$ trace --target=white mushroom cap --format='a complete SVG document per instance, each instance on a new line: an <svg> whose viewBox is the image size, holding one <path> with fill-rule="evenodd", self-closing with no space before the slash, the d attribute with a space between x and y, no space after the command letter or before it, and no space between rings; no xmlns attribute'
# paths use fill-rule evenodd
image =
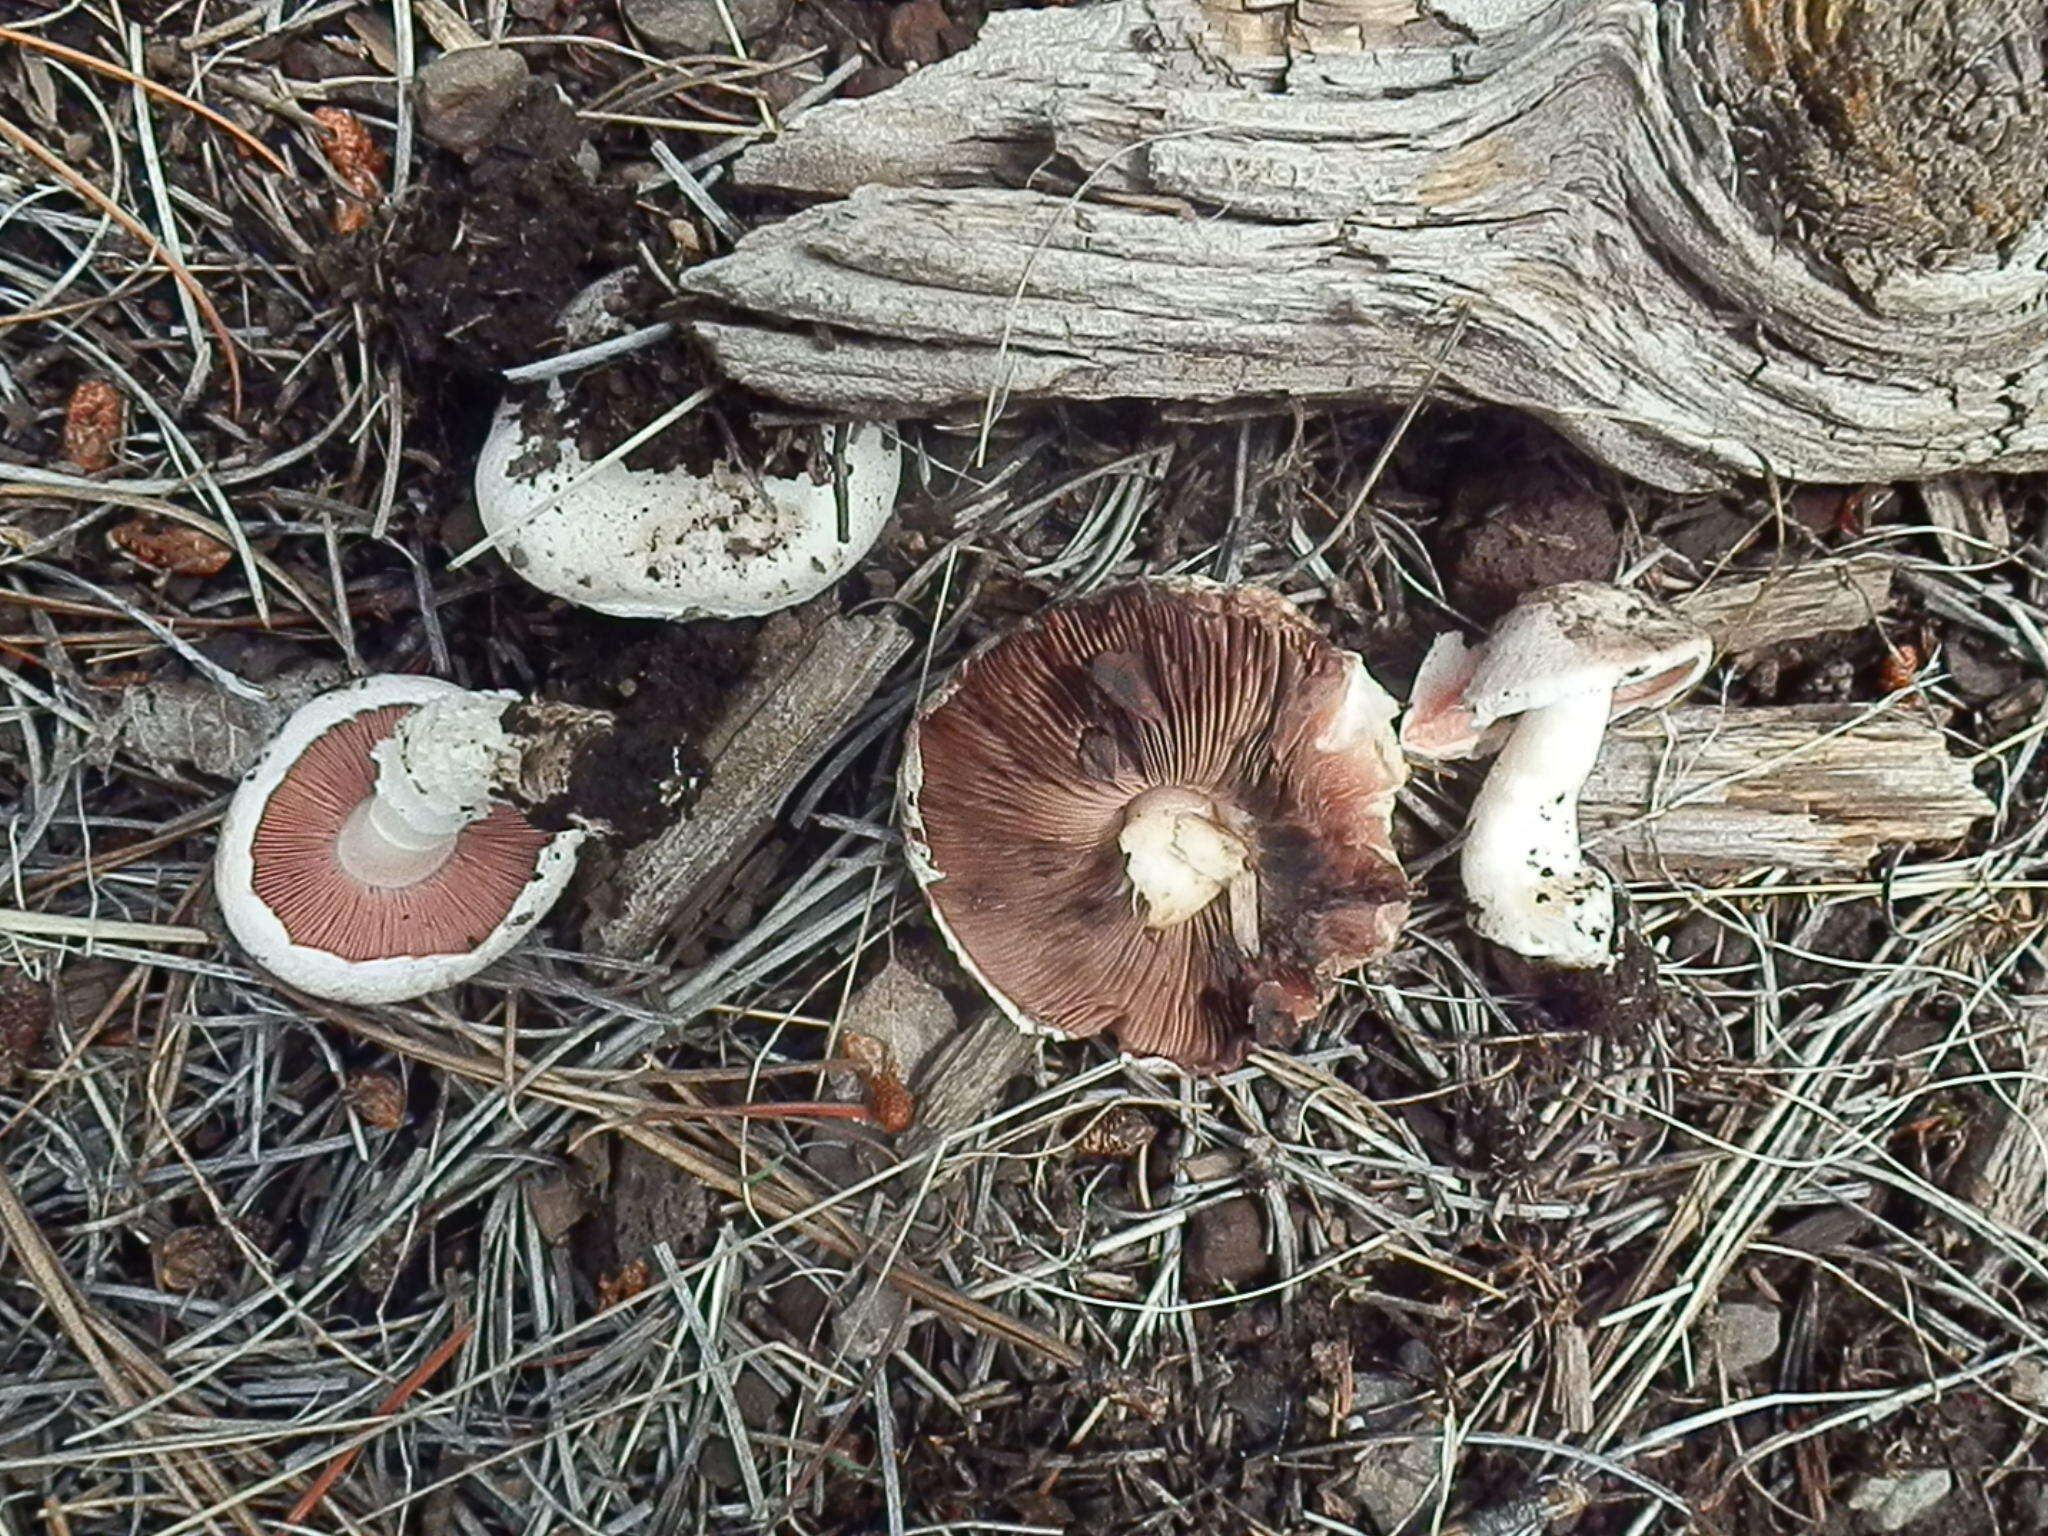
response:
<svg viewBox="0 0 2048 1536"><path fill-rule="evenodd" d="M1670 702L1697 681L1711 660L1711 640L1700 630L1640 595L1597 583L1572 583L1533 592L1475 649L1453 635L1440 637L1423 660L1400 732L1401 748L1411 756L1443 761L1501 751L1475 799L1459 862L1475 928L1482 936L1524 955L1572 968L1600 968L1612 963L1616 915L1613 888L1603 873L1587 864L1580 849L1577 800L1611 718Z"/></svg>
<svg viewBox="0 0 2048 1536"><path fill-rule="evenodd" d="M1453 633L1437 637L1420 668L1401 729L1401 747L1410 756L1439 762L1482 755L1498 749L1505 736L1498 724L1524 712L1591 693L1612 693L1612 719L1666 704L1697 683L1712 659L1712 642L1703 631L1640 594L1597 583L1569 583L1539 590L1524 597L1482 644L1474 648Z"/></svg>
<svg viewBox="0 0 2048 1536"><path fill-rule="evenodd" d="M581 831L546 834L504 805L462 832L460 845L436 877L408 888L365 892L334 864L338 830L376 782L374 750L414 708L465 692L436 678L390 675L367 678L313 699L292 716L239 784L222 825L215 867L216 890L227 926L255 961L292 986L337 1001L375 1003L418 997L468 978L512 948L550 908L573 872Z"/></svg>
<svg viewBox="0 0 2048 1536"><path fill-rule="evenodd" d="M514 570L534 586L581 606L620 617L680 619L761 615L807 601L844 576L869 551L895 507L903 455L895 433L878 422L856 425L846 436L844 463L847 538L839 537L840 513L834 476L755 477L721 460L707 472L636 470L616 461L577 483L590 465L577 448L573 423L551 442L525 431L518 405L509 401L500 407L476 469L475 489L481 520ZM562 421L563 392L552 384L550 421ZM832 430L820 429L826 462L831 460ZM534 510L559 495L559 502L535 517Z"/></svg>
<svg viewBox="0 0 2048 1536"><path fill-rule="evenodd" d="M1501 719L1585 693L1610 690L1615 694L1614 716L1663 705L1690 688L1707 669L1713 650L1706 633L1642 595L1605 584L1582 582L1553 586L1526 596L1495 630L1465 692L1464 703L1482 729Z"/></svg>

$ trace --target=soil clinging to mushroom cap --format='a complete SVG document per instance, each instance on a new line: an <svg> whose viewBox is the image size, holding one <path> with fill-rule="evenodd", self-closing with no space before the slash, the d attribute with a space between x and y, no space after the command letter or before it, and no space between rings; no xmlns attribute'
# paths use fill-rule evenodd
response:
<svg viewBox="0 0 2048 1536"><path fill-rule="evenodd" d="M1189 581L1140 582L1055 608L967 661L913 729L903 780L913 858L940 922L965 961L1018 1020L1082 1037L1109 1032L1126 1051L1202 1070L1229 1069L1257 1042L1284 1043L1321 1007L1330 975L1384 952L1405 919L1407 891L1388 834L1391 800L1404 775L1389 723L1395 707L1351 654L1333 646L1276 593ZM1147 927L1118 840L1133 801L1161 787L1194 791L1247 840L1256 877L1256 953L1234 937L1231 904L1221 898L1171 926Z"/></svg>

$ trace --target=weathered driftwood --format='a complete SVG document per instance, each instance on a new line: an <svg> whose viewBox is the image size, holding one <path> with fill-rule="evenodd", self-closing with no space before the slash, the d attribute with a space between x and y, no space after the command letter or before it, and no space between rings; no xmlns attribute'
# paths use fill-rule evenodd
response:
<svg viewBox="0 0 2048 1536"><path fill-rule="evenodd" d="M2048 466L2048 305L2043 305L2048 133L2039 8L2020 1L1576 0L1113 0L1113 4L995 14L975 47L872 98L822 107L738 163L742 184L834 200L754 233L686 285L727 308L697 326L727 371L745 383L802 404L856 413L915 414L999 396L1408 399L1440 360L1451 393L1530 410L1617 467L1676 488L1762 473L1815 481L1920 477L1963 466Z"/></svg>
<svg viewBox="0 0 2048 1536"><path fill-rule="evenodd" d="M2013 532L1998 482L1981 475L1958 475L1928 482L1920 487L1922 503L1945 558L1953 565L1964 567L2003 559L2010 551Z"/></svg>
<svg viewBox="0 0 2048 1536"><path fill-rule="evenodd" d="M1702 876L1759 866L1838 874L1862 871L1883 851L1958 839L1994 808L1934 727L1897 710L1870 718L1856 706L1778 708L1687 708L1621 726L1610 735L1580 800L1587 846L1613 868L1639 877Z"/></svg>
<svg viewBox="0 0 2048 1536"><path fill-rule="evenodd" d="M883 1044L916 1097L916 1119L889 1147L841 1122L822 1122L814 1133L809 1162L813 1173L826 1185L844 1189L899 1162L912 1164L946 1138L965 1132L997 1108L1005 1085L1030 1060L1030 1042L1011 1021L991 1008L964 1030L941 990L893 959L848 1002L841 1026ZM946 1200L973 1158L942 1158L930 1168L916 1166L886 1188L893 1204L868 1223L878 1252L894 1252L901 1242L913 1253L934 1243L949 1248L959 1228ZM909 1301L879 1273L870 1276L834 1316L834 1336L852 1358L869 1359L893 1349ZM866 1089L853 1073L833 1073L830 1092L838 1099L858 1100ZM923 1224L905 1232L898 1223Z"/></svg>
<svg viewBox="0 0 2048 1536"><path fill-rule="evenodd" d="M231 778L240 778L290 715L311 698L348 680L341 663L323 660L290 669L267 682L267 698L247 699L230 694L206 677L168 675L122 690L88 750L93 761L105 766L124 750L159 771L176 771L188 766L205 773Z"/></svg>
<svg viewBox="0 0 2048 1536"><path fill-rule="evenodd" d="M1036 1049L1033 1038L1003 1014L989 1008L935 1051L917 1078L920 1116L900 1147L906 1157L916 1157L946 1137L957 1135L978 1123L999 1107L1004 1087L1030 1063ZM935 1185L942 1187L971 1166L964 1158L937 1170Z"/></svg>
<svg viewBox="0 0 2048 1536"><path fill-rule="evenodd" d="M1739 657L1776 644L1862 628L1882 613L1889 601L1895 561L1881 554L1810 562L1757 578L1715 583L1676 600L1675 608L1709 632L1719 653Z"/></svg>
<svg viewBox="0 0 2048 1536"><path fill-rule="evenodd" d="M837 738L909 645L909 634L888 618L831 616L808 623L806 635L740 689L702 750L712 768L693 810L662 834L626 852L600 900L594 900L586 940L598 953L639 957L722 893L729 873L760 841L788 793Z"/></svg>

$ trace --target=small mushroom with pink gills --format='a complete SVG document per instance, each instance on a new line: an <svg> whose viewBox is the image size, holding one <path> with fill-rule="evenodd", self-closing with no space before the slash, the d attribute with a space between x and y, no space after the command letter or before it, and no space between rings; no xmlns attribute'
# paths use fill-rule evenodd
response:
<svg viewBox="0 0 2048 1536"><path fill-rule="evenodd" d="M250 956L284 982L317 996L348 1002L391 1002L424 995L472 976L512 947L548 911L572 873L584 830L543 831L506 797L523 766L524 748L505 723L516 696L468 691L430 677L377 675L318 696L294 714L241 781L221 827L214 875L223 918Z"/></svg>
<svg viewBox="0 0 2048 1536"><path fill-rule="evenodd" d="M966 966L1020 1026L1073 1036L1110 1035L1125 1052L1207 1072L1233 1068L1255 1043L1288 1044L1322 1007L1335 976L1386 952L1406 917L1408 893L1390 836L1391 807L1405 772L1391 727L1395 706L1354 654L1334 646L1277 593L1179 578L1140 582L1055 606L968 658L926 704L907 739L900 789L910 858L940 928Z"/></svg>
<svg viewBox="0 0 2048 1536"><path fill-rule="evenodd" d="M1476 932L1516 953L1567 968L1601 970L1614 962L1615 901L1608 877L1587 863L1580 845L1578 798L1611 720L1671 703L1699 680L1712 658L1712 642L1702 630L1641 595L1597 583L1569 583L1530 593L1477 648L1451 633L1439 637L1424 659L1400 733L1401 747L1413 759L1445 761L1500 752L1474 801L1459 864Z"/></svg>

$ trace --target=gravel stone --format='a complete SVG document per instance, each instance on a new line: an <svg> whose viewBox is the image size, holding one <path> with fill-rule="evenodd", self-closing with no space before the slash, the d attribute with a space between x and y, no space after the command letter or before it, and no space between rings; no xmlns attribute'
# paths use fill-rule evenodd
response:
<svg viewBox="0 0 2048 1536"><path fill-rule="evenodd" d="M442 55L421 69L414 78L414 89L422 133L434 143L457 154L472 156L492 142L502 121L524 94L531 77L527 63L515 51L495 48L469 48Z"/></svg>
<svg viewBox="0 0 2048 1536"><path fill-rule="evenodd" d="M1887 1535L1900 1531L1932 1511L1953 1489L1954 1475L1946 1469L1923 1469L1864 1478L1849 1496L1849 1508L1863 1514L1868 1528Z"/></svg>
<svg viewBox="0 0 2048 1536"><path fill-rule="evenodd" d="M657 50L678 54L729 54L733 44L716 0L623 0L623 13L634 31ZM751 43L779 26L789 11L789 0L726 0L726 6L743 41Z"/></svg>

